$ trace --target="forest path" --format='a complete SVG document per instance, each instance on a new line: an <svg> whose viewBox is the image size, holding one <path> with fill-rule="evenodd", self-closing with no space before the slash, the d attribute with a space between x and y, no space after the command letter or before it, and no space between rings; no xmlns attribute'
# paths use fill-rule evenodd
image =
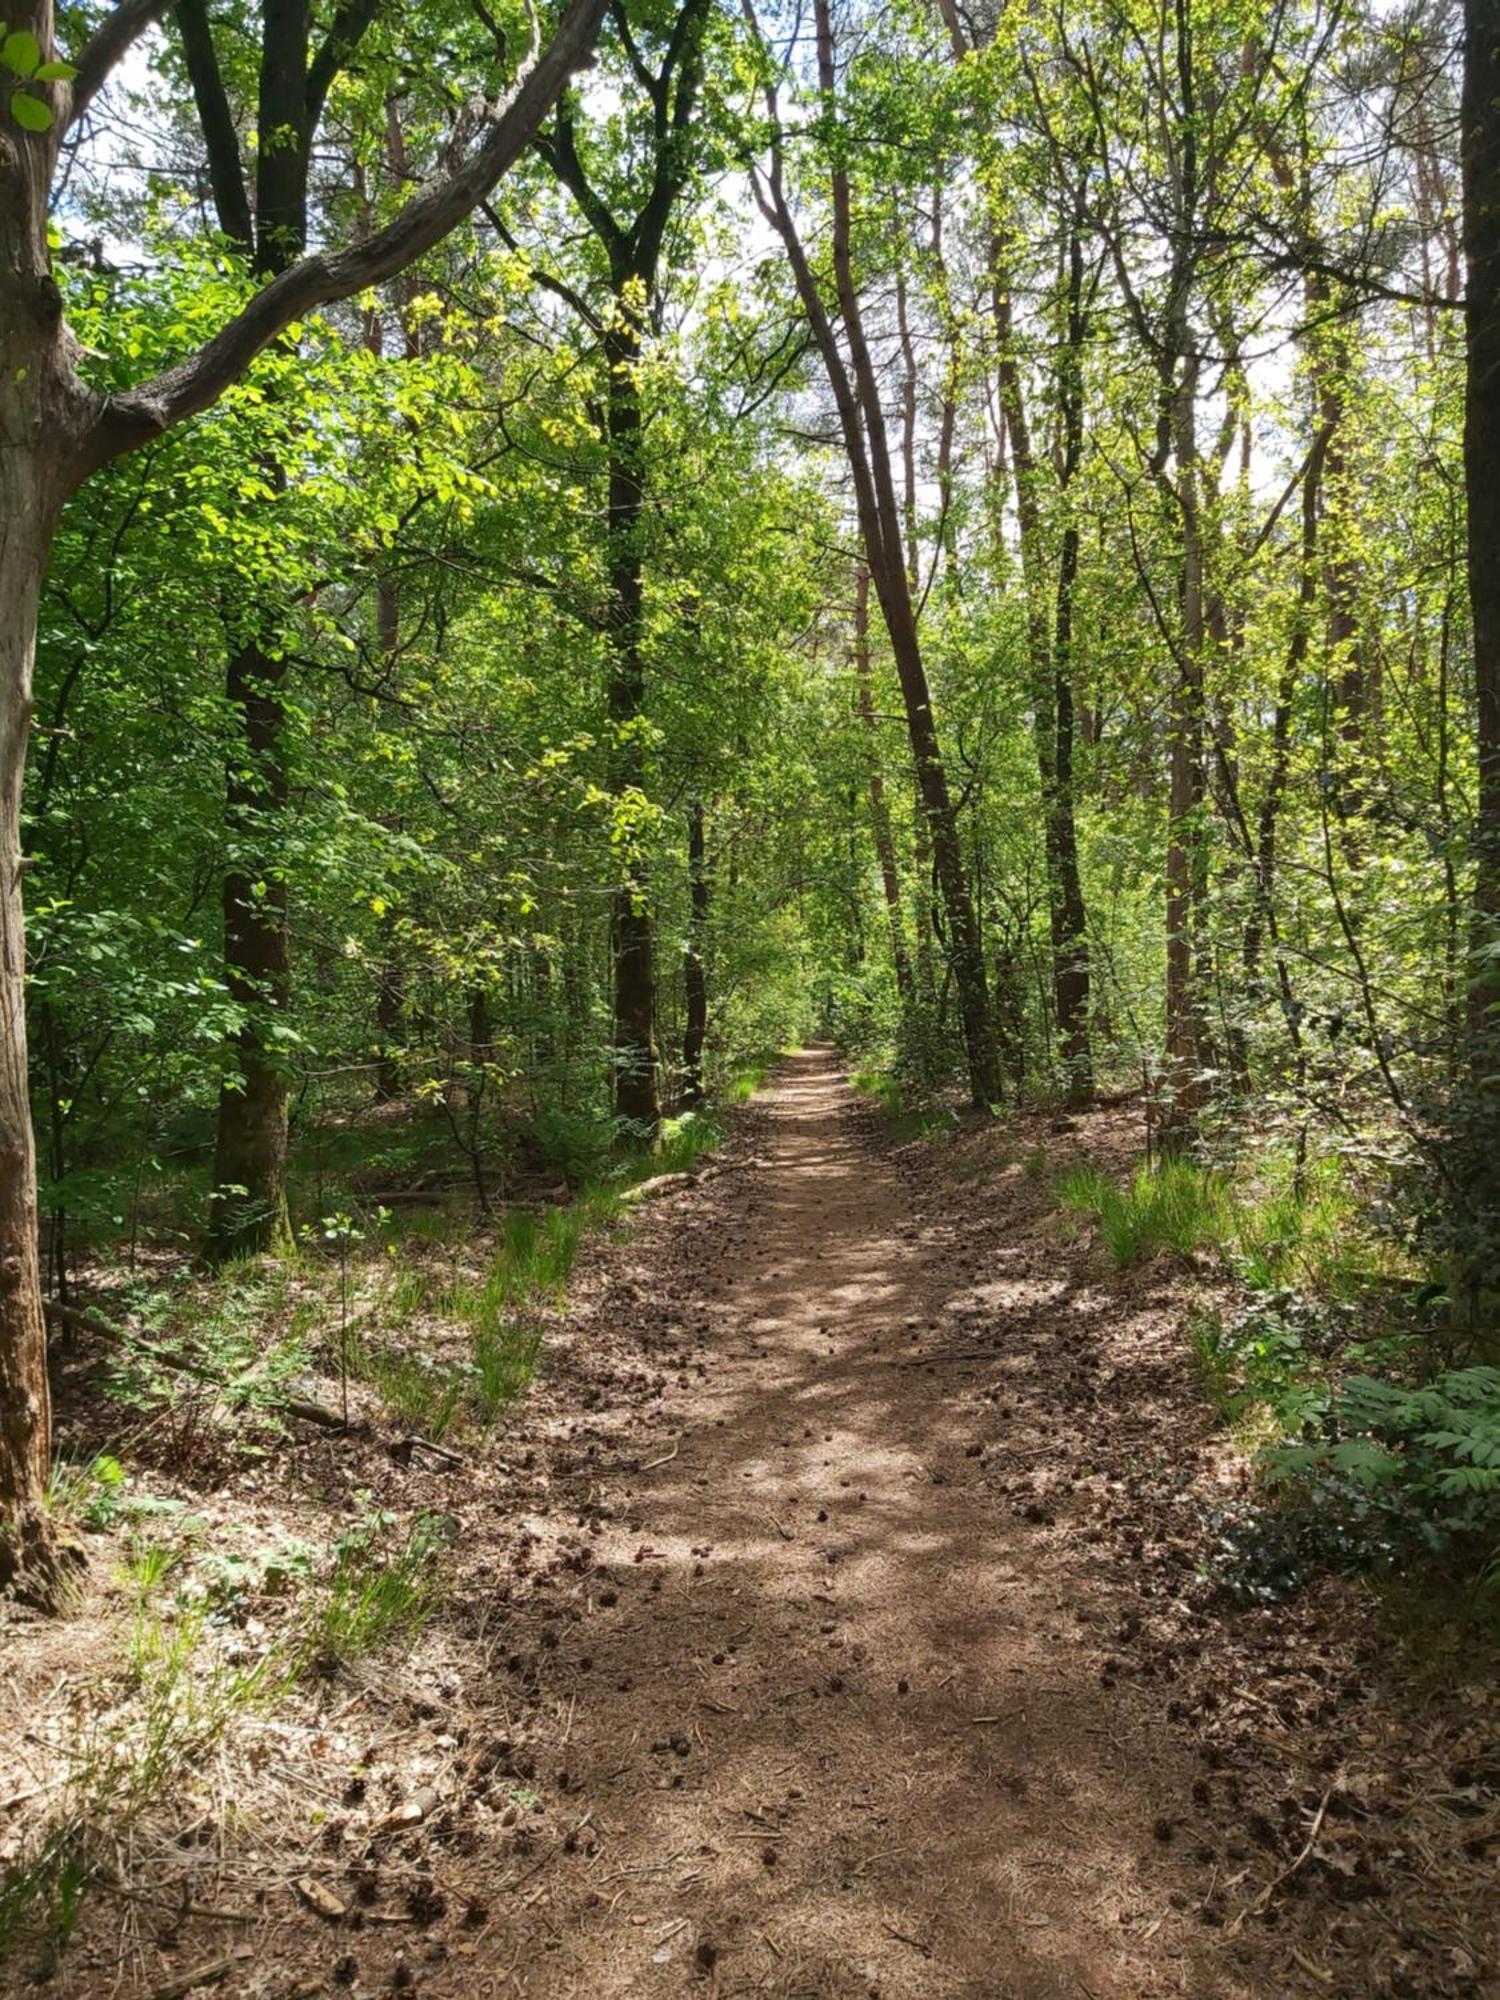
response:
<svg viewBox="0 0 1500 2000"><path fill-rule="evenodd" d="M551 1751L589 1828L538 1875L534 1902L507 1899L478 1957L514 1968L504 1990L536 1995L764 1994L893 1999L1262 1994L1293 1990L1262 1970L1240 1978L1198 1916L1205 1875L1171 1839L1200 1768L1165 1719L1166 1691L1100 1676L1124 1604L1066 1483L1042 1503L1047 1401L1076 1368L1070 1333L1091 1305L1066 1267L1082 1257L1043 1223L1047 1192L1018 1171L997 1191L994 1229L982 1244L852 1092L831 1049L811 1049L784 1063L750 1119L761 1157L651 1212L629 1250L646 1314L682 1332L699 1365L667 1396L662 1445L652 1448L602 1541L564 1745Z"/></svg>

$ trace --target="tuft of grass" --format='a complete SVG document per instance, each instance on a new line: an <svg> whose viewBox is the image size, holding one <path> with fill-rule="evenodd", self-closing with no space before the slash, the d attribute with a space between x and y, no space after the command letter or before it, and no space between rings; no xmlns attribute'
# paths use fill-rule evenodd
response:
<svg viewBox="0 0 1500 2000"><path fill-rule="evenodd" d="M424 1352L408 1350L388 1342L364 1342L354 1351L352 1372L375 1387L387 1409L409 1429L436 1442L441 1440L455 1418L463 1396L463 1380Z"/></svg>
<svg viewBox="0 0 1500 2000"><path fill-rule="evenodd" d="M215 1658L205 1664L206 1618L193 1612L171 1621L139 1614L131 1641L132 1659L144 1667L134 1677L137 1699L113 1708L84 1728L73 1746L55 1807L30 1840L0 1871L0 1961L27 1943L43 1947L45 1972L73 1930L86 1890L102 1870L110 1868L133 1828L209 1755L237 1715L262 1704L278 1683L278 1664L270 1654L246 1670Z"/></svg>
<svg viewBox="0 0 1500 2000"><path fill-rule="evenodd" d="M1066 1210L1092 1217L1111 1262L1118 1268L1127 1268L1167 1253L1183 1259L1204 1248L1224 1248L1233 1234L1234 1211L1229 1184L1221 1174L1186 1160L1139 1166L1124 1187L1097 1169L1085 1167L1069 1171L1058 1183L1058 1196Z"/></svg>
<svg viewBox="0 0 1500 2000"><path fill-rule="evenodd" d="M500 1414L524 1393L534 1378L541 1339L540 1329L501 1318L476 1330L472 1352L473 1381L472 1392L477 1414L485 1427L493 1424Z"/></svg>
<svg viewBox="0 0 1500 2000"><path fill-rule="evenodd" d="M1188 1160L1139 1166L1123 1186L1096 1168L1076 1168L1058 1182L1058 1197L1065 1208L1094 1219L1111 1262L1122 1269L1165 1253L1185 1257L1202 1250L1219 1250L1248 1289L1260 1295L1293 1287L1332 1297L1350 1297L1370 1274L1371 1247L1357 1227L1351 1198L1333 1162L1309 1176L1265 1179L1239 1187L1223 1172Z"/></svg>
<svg viewBox="0 0 1500 2000"><path fill-rule="evenodd" d="M691 1111L664 1121L658 1147L654 1153L641 1161L647 1177L659 1173L689 1171L703 1158L715 1152L722 1143L722 1131L712 1117L701 1111Z"/></svg>
<svg viewBox="0 0 1500 2000"><path fill-rule="evenodd" d="M391 1546L391 1518L374 1512L339 1539L324 1593L305 1629L296 1656L296 1666L326 1672L401 1640L412 1640L431 1615L438 1600L439 1586L434 1558L449 1536L448 1524L438 1516L422 1515L411 1527L403 1544Z"/></svg>

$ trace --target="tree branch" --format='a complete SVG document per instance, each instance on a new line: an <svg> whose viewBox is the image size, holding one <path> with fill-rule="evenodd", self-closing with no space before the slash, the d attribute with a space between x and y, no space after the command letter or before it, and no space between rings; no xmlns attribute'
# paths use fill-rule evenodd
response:
<svg viewBox="0 0 1500 2000"><path fill-rule="evenodd" d="M406 203L390 223L357 247L305 257L267 285L202 349L151 381L121 395L101 399L98 417L70 469L73 487L99 467L209 407L292 322L329 303L380 285L409 266L468 216L530 143L573 72L589 57L600 27L606 0L571 0L548 47L523 67L479 146L459 168L427 185Z"/></svg>
<svg viewBox="0 0 1500 2000"><path fill-rule="evenodd" d="M60 127L76 124L134 42L169 10L170 0L121 0L97 27L80 54L64 117L58 121Z"/></svg>

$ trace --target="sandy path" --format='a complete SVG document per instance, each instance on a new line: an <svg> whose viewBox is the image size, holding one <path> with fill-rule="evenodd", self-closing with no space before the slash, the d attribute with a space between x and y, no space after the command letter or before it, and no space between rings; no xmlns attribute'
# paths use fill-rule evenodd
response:
<svg viewBox="0 0 1500 2000"><path fill-rule="evenodd" d="M1194 1913L1205 1883L1170 1833L1194 1779L1192 1759L1161 1720L1162 1697L1100 1676L1119 1606L1102 1558L1023 1495L1044 1445L1003 1398L1036 1362L1017 1347L1001 1392L994 1363L914 1365L913 1355L961 1355L976 1275L999 1282L1020 1326L1034 1297L1065 1345L1070 1285L1035 1240L974 1250L931 1193L926 1214L827 1051L812 1050L784 1065L769 1095L762 1164L678 1254L659 1309L698 1336L699 1378L669 1399L662 1455L680 1432L675 1457L644 1472L599 1548L606 1577L630 1564L629 1587L591 1586L585 1660L566 1736L567 1786L592 1818L578 1849L549 1863L525 1912L508 1902L493 1939L515 1976L504 1990L599 1997L671 1993L861 1996L1223 1995L1284 1989L1235 1979ZM692 1231L695 1195L647 1229Z"/></svg>

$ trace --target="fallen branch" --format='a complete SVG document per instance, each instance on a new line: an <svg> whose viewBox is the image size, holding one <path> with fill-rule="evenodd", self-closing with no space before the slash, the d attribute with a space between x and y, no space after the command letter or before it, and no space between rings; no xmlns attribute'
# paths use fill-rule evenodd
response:
<svg viewBox="0 0 1500 2000"><path fill-rule="evenodd" d="M185 1970L153 1989L152 2000L180 2000L197 1988L219 1982L226 1978L231 1968L231 1959L222 1957Z"/></svg>
<svg viewBox="0 0 1500 2000"><path fill-rule="evenodd" d="M642 1473L655 1469L672 1461L677 1456L680 1446L681 1438L673 1444L669 1452L640 1466L638 1470Z"/></svg>
<svg viewBox="0 0 1500 2000"><path fill-rule="evenodd" d="M960 1362L1000 1358L1001 1349L995 1348L932 1352L902 1359L896 1365L907 1368L930 1365L940 1362Z"/></svg>
<svg viewBox="0 0 1500 2000"><path fill-rule="evenodd" d="M1226 1929L1225 1937L1235 1936L1249 1917L1259 1914L1266 1907L1277 1890L1294 1877L1311 1856L1318 1840L1335 1786L1331 1784L1323 1795L1316 1812L1305 1844L1295 1859L1269 1883L1256 1899L1243 1910Z"/></svg>
<svg viewBox="0 0 1500 2000"><path fill-rule="evenodd" d="M348 1428L342 1415L327 1405L312 1399L300 1398L287 1398L275 1407L286 1414L328 1429L341 1431Z"/></svg>
<svg viewBox="0 0 1500 2000"><path fill-rule="evenodd" d="M646 1179L622 1190L619 1200L629 1205L692 1186L697 1183L698 1176L688 1172L670 1172Z"/></svg>
<svg viewBox="0 0 1500 2000"><path fill-rule="evenodd" d="M410 1434L397 1441L393 1448L396 1453L404 1453L408 1458L414 1449L426 1452L440 1461L454 1467L467 1466L468 1460L464 1454L419 1435Z"/></svg>

